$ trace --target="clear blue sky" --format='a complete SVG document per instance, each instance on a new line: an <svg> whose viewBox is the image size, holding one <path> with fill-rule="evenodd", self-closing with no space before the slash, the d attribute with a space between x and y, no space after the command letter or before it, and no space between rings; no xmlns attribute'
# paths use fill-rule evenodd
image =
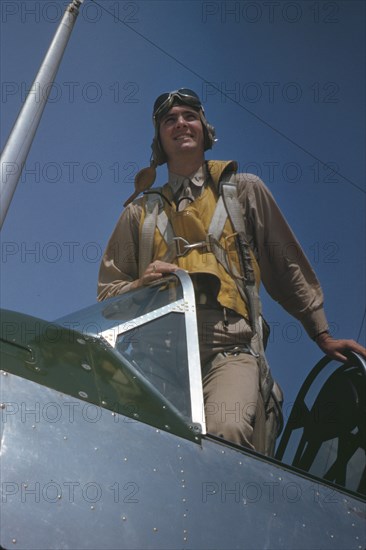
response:
<svg viewBox="0 0 366 550"><path fill-rule="evenodd" d="M203 99L208 120L215 126L219 140L207 158L238 160L241 170L259 174L270 188L318 274L324 290L327 315L336 336L365 339L365 228L365 3L361 1L227 2L185 1L149 1L85 0L68 46L40 126L1 234L1 306L51 320L95 302L97 277L101 254L127 197L131 194L134 174L149 161L152 136L151 109L157 94L184 86L195 89ZM3 146L18 113L26 89L30 87L67 3L59 0L1 0L1 142ZM287 400L292 400L306 372L322 355L304 333L302 328L264 294L264 312L273 329L268 355L274 372L286 392ZM158 183L164 183L167 171L160 169Z"/></svg>

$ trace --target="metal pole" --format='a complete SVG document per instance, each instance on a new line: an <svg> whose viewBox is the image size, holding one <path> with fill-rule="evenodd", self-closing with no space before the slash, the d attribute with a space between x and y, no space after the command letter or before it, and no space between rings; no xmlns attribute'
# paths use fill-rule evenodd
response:
<svg viewBox="0 0 366 550"><path fill-rule="evenodd" d="M66 10L40 68L3 150L0 161L0 229L3 224L34 137L61 61L79 11L79 7L84 0L72 0Z"/></svg>

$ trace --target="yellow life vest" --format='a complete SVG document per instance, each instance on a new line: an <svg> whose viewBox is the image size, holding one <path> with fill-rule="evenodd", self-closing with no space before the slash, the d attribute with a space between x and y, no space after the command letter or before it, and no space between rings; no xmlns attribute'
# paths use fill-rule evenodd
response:
<svg viewBox="0 0 366 550"><path fill-rule="evenodd" d="M213 275L218 280L218 290L217 299L222 306L228 308L249 319L248 307L238 291L237 284L235 278L242 275L241 265L239 260L236 242L236 235L231 222L227 217L219 242L220 247L226 251L227 264L226 268L220 263L209 245L195 248L187 247L183 255L176 254L168 260L191 274L203 273ZM172 199L172 191L167 183L163 188L161 193L172 202L163 201L163 208L172 229L174 236L183 239L190 244L209 242L208 236L210 224L217 205L218 195L215 184L221 176L221 162L209 161L208 168L212 179L199 197L181 211L177 211ZM151 261L158 260L166 260L168 252L168 244L156 225L154 232L153 244ZM260 273L258 264L253 253L251 251L252 263L258 288L260 283ZM140 237L145 215L144 208L140 223Z"/></svg>

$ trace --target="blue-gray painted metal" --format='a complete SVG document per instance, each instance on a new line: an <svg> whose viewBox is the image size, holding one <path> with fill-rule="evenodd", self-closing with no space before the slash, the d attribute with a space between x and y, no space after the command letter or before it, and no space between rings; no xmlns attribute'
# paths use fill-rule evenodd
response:
<svg viewBox="0 0 366 550"><path fill-rule="evenodd" d="M288 470L284 466L203 437L201 445L77 399L9 373L1 373L2 424L1 441L1 487L2 495L1 546L5 548L40 549L190 549L194 550L275 549L365 549L365 504L356 498Z"/></svg>
<svg viewBox="0 0 366 550"><path fill-rule="evenodd" d="M50 92L52 84L57 72L79 11L79 7L84 0L73 0L67 8L32 86L25 102L20 112L2 153L0 163L0 229L3 224L34 137Z"/></svg>
<svg viewBox="0 0 366 550"><path fill-rule="evenodd" d="M281 463L192 431L190 419L144 377L138 357L123 347L125 337L141 353L139 345L156 332L164 341L168 322L170 339L178 340L170 315L186 320L176 326L183 347L177 348L178 357L187 367L186 352L193 353L187 341L190 332L197 339L193 296L186 292L191 281L178 273L158 285L114 298L63 319L63 326L82 329L81 334L54 324L58 334L57 344L47 323L19 314L3 313L1 337L3 341L0 406L1 420L1 543L2 548L45 549L190 549L194 550L275 549L363 549L365 545L365 502L347 491ZM108 380L104 378L112 370L121 383L118 407L111 407ZM123 319L134 330L133 319L139 319L140 338L129 340L128 325L120 324ZM111 345L100 335L113 328L118 332ZM133 405L134 414L125 404ZM202 389L200 377L196 384ZM34 332L35 323L41 326Z"/></svg>

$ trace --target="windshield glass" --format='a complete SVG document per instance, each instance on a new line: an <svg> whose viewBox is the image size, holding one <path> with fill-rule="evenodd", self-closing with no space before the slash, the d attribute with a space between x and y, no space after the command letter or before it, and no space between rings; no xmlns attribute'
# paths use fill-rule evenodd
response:
<svg viewBox="0 0 366 550"><path fill-rule="evenodd" d="M120 357L122 374L124 368L143 376L189 422L202 425L202 390L193 287L188 275L178 274L167 278L157 284L135 290L104 301L56 321L60 325L101 341L115 352ZM117 382L122 376L117 373L113 376ZM198 419L195 411L201 411ZM122 400L123 388L120 392Z"/></svg>
<svg viewBox="0 0 366 550"><path fill-rule="evenodd" d="M120 330L121 324L131 328L136 326L136 319L147 315L152 312L182 299L183 295L183 291L181 285L177 284L177 278L169 278L164 282L139 289L111 298L79 311L58 319L56 322L67 328L90 335L106 336L108 330L113 329L117 336L116 329Z"/></svg>
<svg viewBox="0 0 366 550"><path fill-rule="evenodd" d="M155 320L121 334L117 336L116 347L117 351L148 379L186 418L191 416L189 393L188 363L185 321L184 316L176 313L170 313Z"/></svg>

